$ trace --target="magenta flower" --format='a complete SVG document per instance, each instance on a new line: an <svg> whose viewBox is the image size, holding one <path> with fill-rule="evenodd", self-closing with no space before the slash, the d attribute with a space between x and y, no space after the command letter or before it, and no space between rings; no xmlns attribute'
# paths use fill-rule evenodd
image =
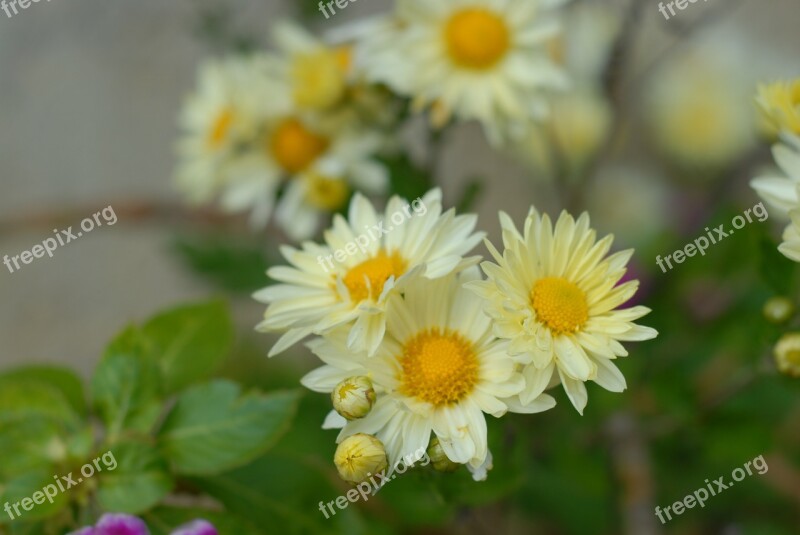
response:
<svg viewBox="0 0 800 535"><path fill-rule="evenodd" d="M142 520L134 516L122 514L105 514L99 520L93 532L88 532L92 535L150 535L148 528Z"/></svg>
<svg viewBox="0 0 800 535"><path fill-rule="evenodd" d="M218 532L214 526L205 520L195 520L176 529L171 535L218 535Z"/></svg>

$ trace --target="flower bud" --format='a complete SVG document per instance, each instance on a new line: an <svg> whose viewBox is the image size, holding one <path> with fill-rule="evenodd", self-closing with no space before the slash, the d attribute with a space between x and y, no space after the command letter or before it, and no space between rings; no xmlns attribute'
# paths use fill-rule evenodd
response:
<svg viewBox="0 0 800 535"><path fill-rule="evenodd" d="M427 451L427 453L435 470L446 473L453 472L460 468L461 464L453 462L448 458L443 449L437 436L430 441Z"/></svg>
<svg viewBox="0 0 800 535"><path fill-rule="evenodd" d="M354 376L346 379L340 382L334 389L331 395L333 406L336 411L347 420L352 420L362 418L369 413L376 400L376 396L372 382L367 376Z"/></svg>
<svg viewBox="0 0 800 535"><path fill-rule="evenodd" d="M774 348L774 354L777 367L780 372L788 376L800 378L800 333L788 333L783 335Z"/></svg>
<svg viewBox="0 0 800 535"><path fill-rule="evenodd" d="M765 304L763 308L763 313L766 319L771 322L778 324L789 320L794 312L794 305L792 301L785 297L771 297Z"/></svg>
<svg viewBox="0 0 800 535"><path fill-rule="evenodd" d="M334 462L341 478L351 483L356 484L366 480L370 475L380 473L387 468L388 462L383 442L371 435L358 433L344 439L337 448L334 458Z"/></svg>

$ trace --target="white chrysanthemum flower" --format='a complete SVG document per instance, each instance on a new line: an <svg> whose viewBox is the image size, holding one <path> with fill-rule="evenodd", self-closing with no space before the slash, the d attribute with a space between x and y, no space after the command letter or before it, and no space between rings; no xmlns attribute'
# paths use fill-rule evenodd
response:
<svg viewBox="0 0 800 535"><path fill-rule="evenodd" d="M647 340L658 335L654 329L632 323L648 313L649 309L642 306L616 310L636 293L638 282L634 280L620 284L633 250L622 251L606 257L614 236L608 236L598 241L585 212L576 222L568 213L562 213L553 229L549 216L541 216L532 208L525 222L523 234L519 233L507 214L500 213L504 250L502 254L487 242L496 263L486 261L481 265L489 280L472 282L466 285L486 300L485 310L494 321L494 333L500 338L510 340L509 352L525 364L526 390L520 394L519 403L524 406L536 399L557 376L573 404L581 414L587 402L585 381L592 380L609 391L620 392L627 386L624 377L612 361L628 353L619 342Z"/></svg>
<svg viewBox="0 0 800 535"><path fill-rule="evenodd" d="M686 168L701 169L720 169L740 157L754 141L755 123L749 94L751 86L750 81L744 77L734 43L727 48L703 50L671 62L657 72L650 81L644 116L647 120L652 139L664 155Z"/></svg>
<svg viewBox="0 0 800 535"><path fill-rule="evenodd" d="M559 0L443 0L432 2L425 0L399 0L395 17L375 26L383 35L366 38L358 49L357 61L371 80L386 83L399 93L413 97L416 108L432 107L432 122L439 127L453 116L463 120L479 120L493 142L499 142L515 127L542 116L546 110L543 91L565 86L565 76L548 56L546 43L559 30L557 22L546 14L547 9L563 2Z"/></svg>
<svg viewBox="0 0 800 535"><path fill-rule="evenodd" d="M389 199L384 215L378 215L368 200L358 193L353 197L349 211L349 221L338 215L334 216L333 226L325 232L325 246L306 242L301 250L284 246L282 253L291 265L271 268L268 273L278 284L257 292L254 297L269 305L257 329L265 331L287 331L269 352L275 355L310 334L324 334L339 326L346 325L348 330L348 346L355 351L365 349L374 354L384 335L386 327L386 306L388 297L416 276L435 279L477 263L479 257L463 258L482 239L483 233L472 233L478 219L474 214L456 216L454 208L442 214L441 191L436 189L409 204L396 197Z"/></svg>
<svg viewBox="0 0 800 535"><path fill-rule="evenodd" d="M177 186L191 202L203 203L212 201L227 184L229 170L237 166L248 155L240 149L253 144L259 135L263 119L288 105L288 93L269 79L264 68L263 57L255 56L247 58L229 58L224 60L210 61L202 65L199 71L197 89L187 100L182 111L180 122L184 134L178 146L180 160L176 174ZM271 99L264 99L265 94L271 95Z"/></svg>
<svg viewBox="0 0 800 535"><path fill-rule="evenodd" d="M750 184L762 199L778 211L781 215L785 216L798 205L798 198L797 187L800 183L800 137L785 133L782 137L784 143L775 144L772 149L774 159L785 176L766 176L753 179Z"/></svg>
<svg viewBox="0 0 800 535"><path fill-rule="evenodd" d="M378 398L371 412L360 420L347 422L331 412L324 427L343 427L337 440L341 441L354 434L365 433L378 437L385 446L391 465L411 452L428 448L432 432L449 460L467 465L477 478L483 478L491 462L488 450L485 414L500 417L510 410L531 413L547 410L556 404L552 397L542 394L522 408L515 398L525 385L515 361L508 353L508 342L499 340L492 334L492 321L481 311L482 300L463 288L463 283L480 278L478 268L471 268L463 272L434 280L418 278L408 283L403 296L393 295L388 306L386 335L373 358L363 353L355 353L347 348L347 333L336 330L325 338L312 341L308 345L325 364L304 377L301 382L310 389L319 392L330 392L344 377L367 374L372 379Z"/></svg>

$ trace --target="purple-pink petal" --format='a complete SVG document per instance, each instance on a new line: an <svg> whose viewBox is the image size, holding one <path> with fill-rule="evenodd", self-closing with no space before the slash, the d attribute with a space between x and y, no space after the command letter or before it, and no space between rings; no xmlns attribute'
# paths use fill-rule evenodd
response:
<svg viewBox="0 0 800 535"><path fill-rule="evenodd" d="M105 514L100 518L92 535L150 535L148 528L142 520L134 516L122 514Z"/></svg>
<svg viewBox="0 0 800 535"><path fill-rule="evenodd" d="M176 529L171 535L218 535L218 532L214 526L205 520L195 520Z"/></svg>

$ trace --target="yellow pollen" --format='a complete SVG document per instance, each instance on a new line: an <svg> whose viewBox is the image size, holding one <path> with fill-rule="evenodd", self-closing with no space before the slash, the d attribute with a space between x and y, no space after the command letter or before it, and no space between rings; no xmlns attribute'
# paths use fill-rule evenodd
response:
<svg viewBox="0 0 800 535"><path fill-rule="evenodd" d="M585 293L573 283L563 278L557 277L546 277L537 281L531 293L531 300L537 319L543 323L555 334L571 333L579 330L588 319L588 307Z"/></svg>
<svg viewBox="0 0 800 535"><path fill-rule="evenodd" d="M446 26L444 36L448 52L453 61L463 67L482 70L492 67L505 56L510 47L510 39L509 30L503 19L493 12L483 8L468 8L460 11L451 17Z"/></svg>
<svg viewBox="0 0 800 535"><path fill-rule="evenodd" d="M276 129L269 141L269 148L280 166L289 173L296 173L305 169L327 150L329 141L326 137L319 135L308 129L298 120L294 118L290 118L283 121Z"/></svg>
<svg viewBox="0 0 800 535"><path fill-rule="evenodd" d="M218 116L213 123L208 135L208 144L213 148L219 147L227 137L233 124L234 118L234 111L230 108L225 108Z"/></svg>
<svg viewBox="0 0 800 535"><path fill-rule="evenodd" d="M343 282L349 292L351 300L356 303L368 298L377 299L383 290L384 283L392 276L399 277L406 271L406 261L397 252L387 255L384 251L380 251L375 257L364 261L350 269L344 277Z"/></svg>
<svg viewBox="0 0 800 535"><path fill-rule="evenodd" d="M308 185L305 196L305 200L311 205L320 209L332 212L343 206L347 199L350 190L347 183L343 179L328 177L316 173L312 173L307 177Z"/></svg>
<svg viewBox="0 0 800 535"><path fill-rule="evenodd" d="M478 381L479 363L471 343L455 332L433 328L419 333L406 343L399 359L402 370L398 379L401 384L399 389L402 394L438 406L460 402L473 391Z"/></svg>

